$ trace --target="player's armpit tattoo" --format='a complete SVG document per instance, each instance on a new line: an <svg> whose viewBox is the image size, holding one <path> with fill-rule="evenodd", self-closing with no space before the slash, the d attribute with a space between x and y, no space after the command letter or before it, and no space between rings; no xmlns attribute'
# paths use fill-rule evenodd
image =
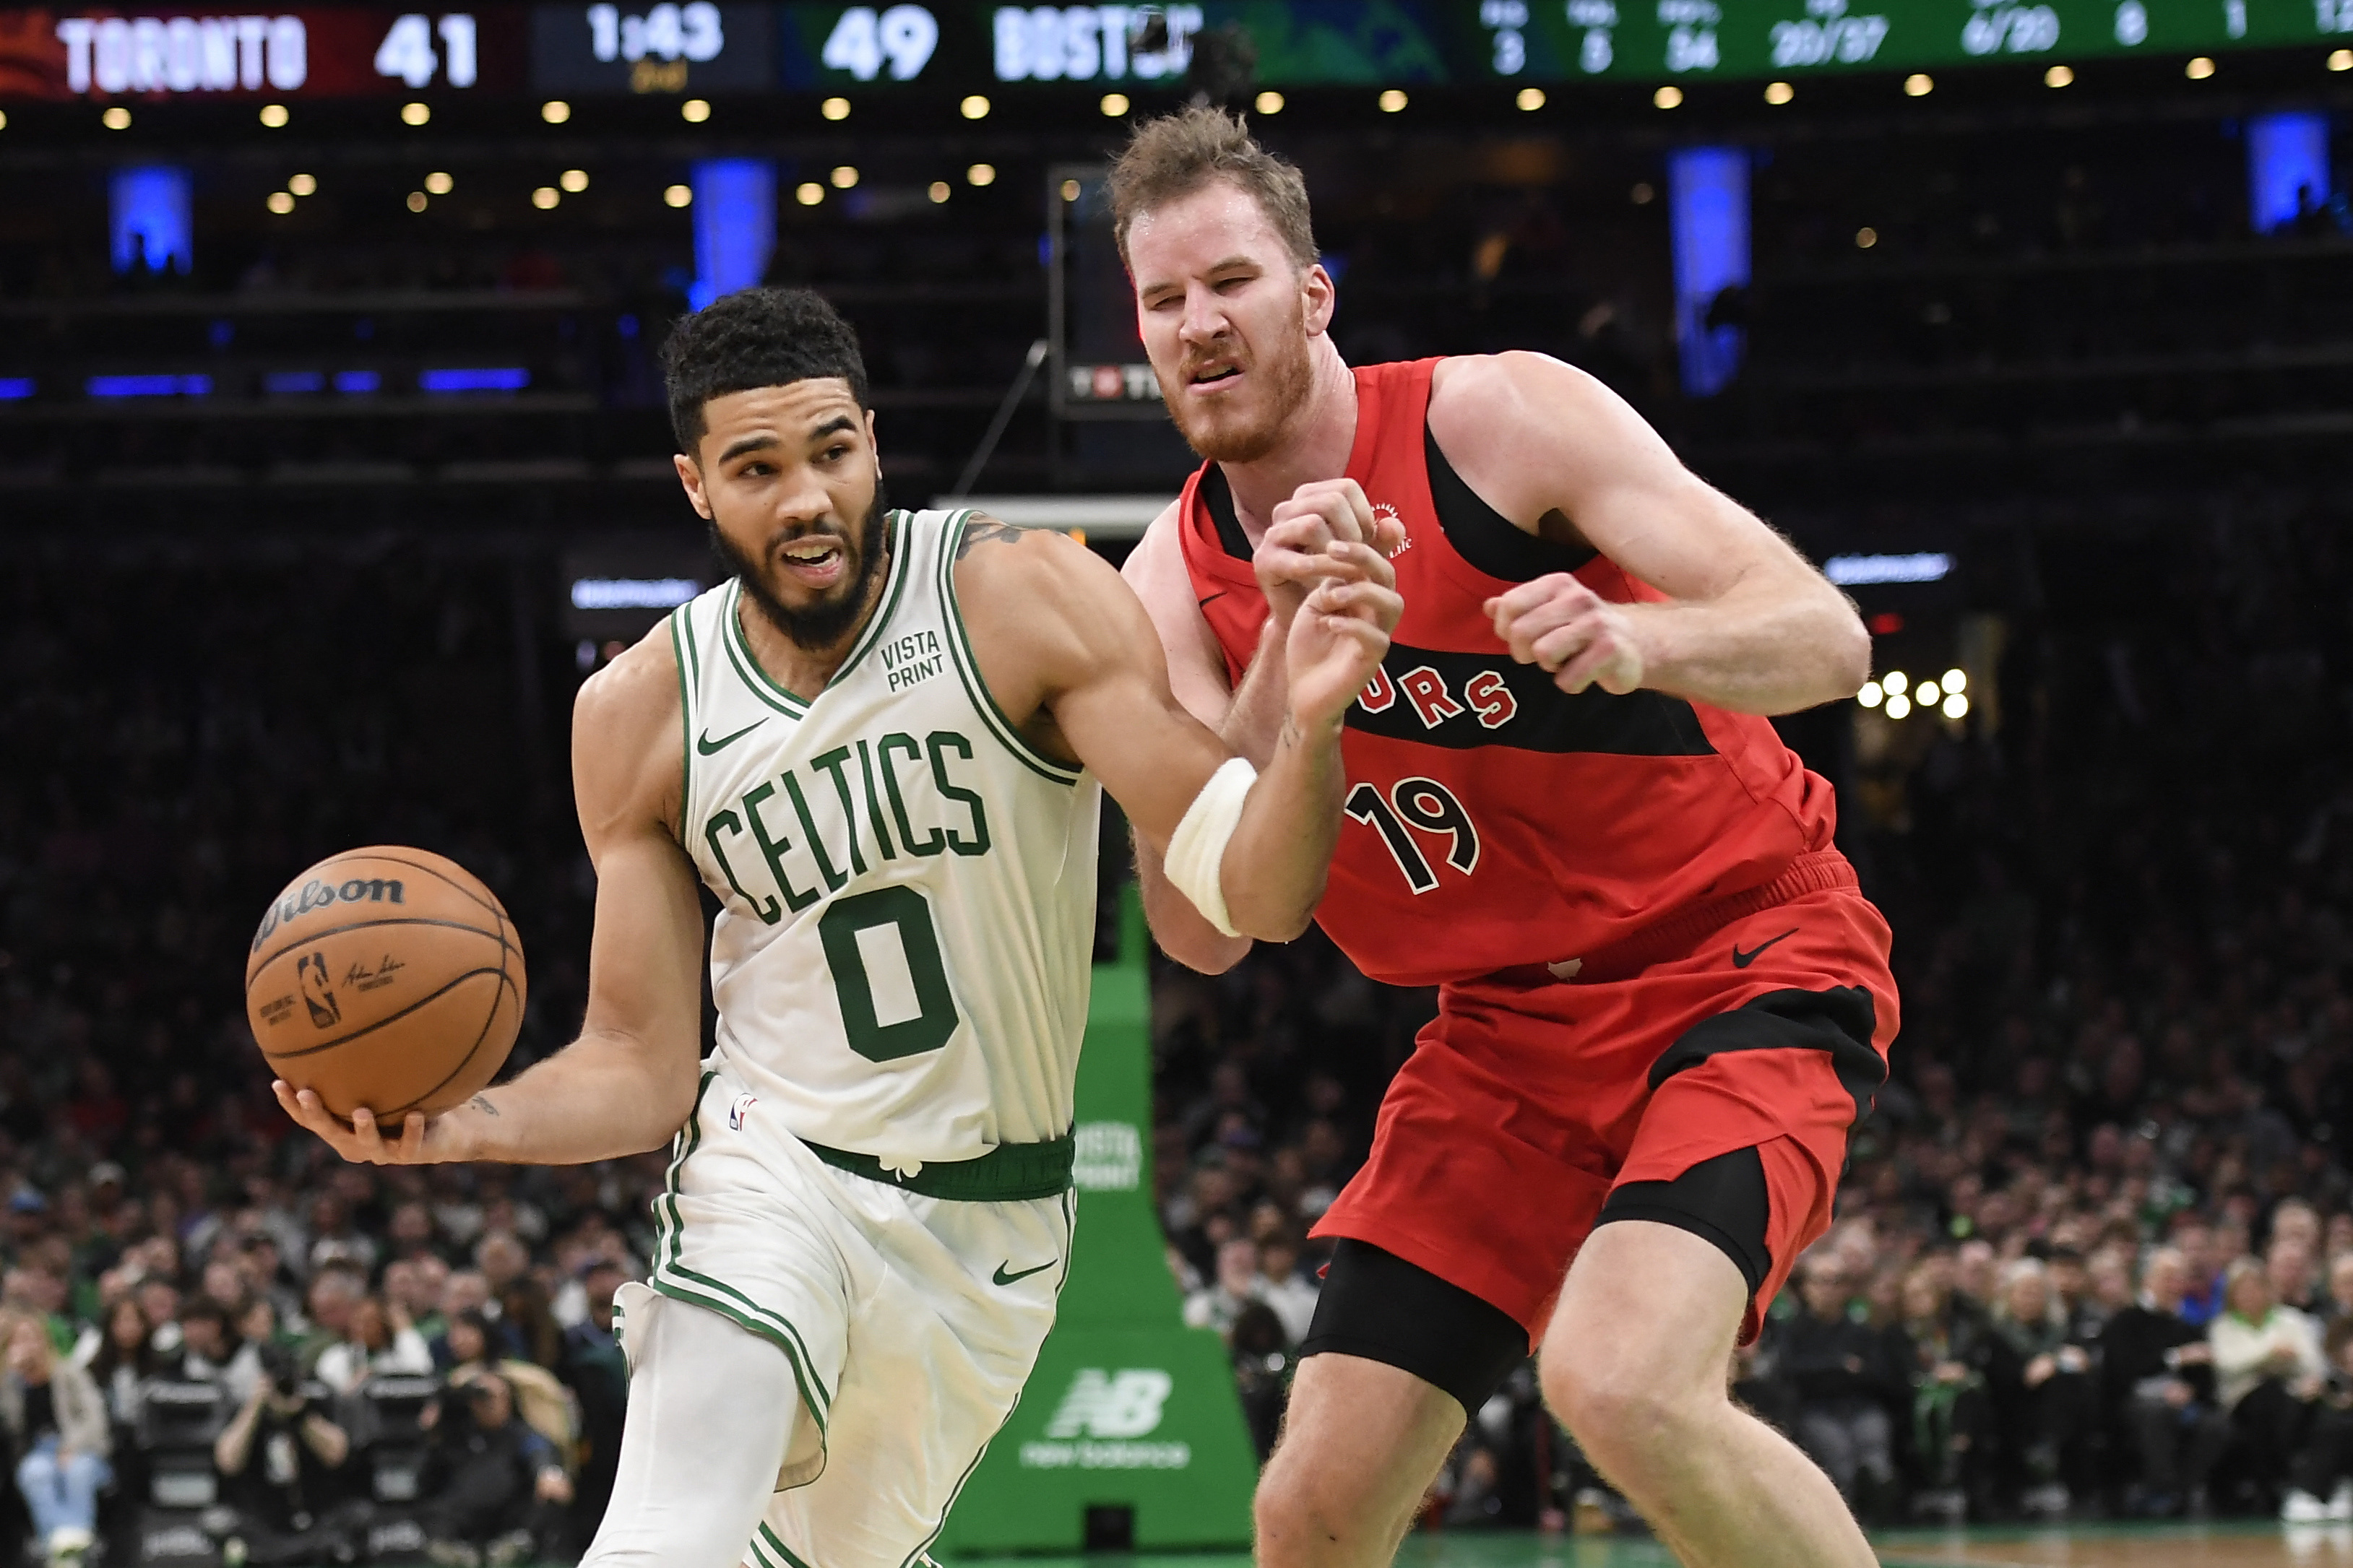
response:
<svg viewBox="0 0 2353 1568"><path fill-rule="evenodd" d="M476 1094L469 1103L473 1108L487 1115L496 1118L500 1114L494 1105L490 1101L485 1094Z"/></svg>
<svg viewBox="0 0 2353 1568"><path fill-rule="evenodd" d="M976 544L991 542L1017 542L1026 531L993 519L976 518L967 525L957 546L956 556L961 561Z"/></svg>

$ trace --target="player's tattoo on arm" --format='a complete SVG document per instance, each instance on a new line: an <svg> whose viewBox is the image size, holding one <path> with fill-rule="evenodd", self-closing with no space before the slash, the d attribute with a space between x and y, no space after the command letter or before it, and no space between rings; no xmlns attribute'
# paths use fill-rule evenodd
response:
<svg viewBox="0 0 2353 1568"><path fill-rule="evenodd" d="M991 518L975 518L966 527L957 546L956 558L962 560L977 544L992 542L1016 542L1023 536L1023 530Z"/></svg>
<svg viewBox="0 0 2353 1568"><path fill-rule="evenodd" d="M495 1118L500 1114L497 1109L488 1099L486 1094L477 1093L469 1103L473 1108L489 1116Z"/></svg>

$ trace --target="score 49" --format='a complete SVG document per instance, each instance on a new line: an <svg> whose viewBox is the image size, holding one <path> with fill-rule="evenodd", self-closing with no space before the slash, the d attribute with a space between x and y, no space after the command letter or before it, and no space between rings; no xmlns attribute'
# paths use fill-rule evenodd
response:
<svg viewBox="0 0 2353 1568"><path fill-rule="evenodd" d="M844 10L821 48L820 61L827 68L841 71L862 82L875 79L887 62L892 80L913 80L934 53L939 36L937 21L928 8L903 3L879 11L873 6L851 6Z"/></svg>

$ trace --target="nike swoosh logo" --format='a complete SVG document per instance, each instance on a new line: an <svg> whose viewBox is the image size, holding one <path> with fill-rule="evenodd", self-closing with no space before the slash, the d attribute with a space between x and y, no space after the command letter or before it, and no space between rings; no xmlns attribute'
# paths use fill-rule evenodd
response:
<svg viewBox="0 0 2353 1568"><path fill-rule="evenodd" d="M1000 1287L1007 1286L1051 1268L1058 1259L1017 1272L1009 1272L1009 1259L997 1268L992 1279L994 1284Z"/></svg>
<svg viewBox="0 0 2353 1568"><path fill-rule="evenodd" d="M1735 944L1732 954L1732 960L1735 967L1743 969L1747 968L1762 952L1797 932L1794 928L1773 938L1745 952Z"/></svg>
<svg viewBox="0 0 2353 1568"><path fill-rule="evenodd" d="M1198 597L1197 603L1201 606L1206 607L1209 603L1225 596L1230 591L1221 590L1208 595Z"/></svg>
<svg viewBox="0 0 2353 1568"><path fill-rule="evenodd" d="M762 719L716 741L711 739L706 729L698 738L696 743L699 753L707 756L714 754L765 723L765 720Z"/></svg>

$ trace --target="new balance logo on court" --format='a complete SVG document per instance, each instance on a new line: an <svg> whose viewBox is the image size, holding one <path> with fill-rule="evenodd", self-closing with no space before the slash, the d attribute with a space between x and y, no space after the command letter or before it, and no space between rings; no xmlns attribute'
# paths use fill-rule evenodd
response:
<svg viewBox="0 0 2353 1568"><path fill-rule="evenodd" d="M1153 1432L1161 1423L1163 1407L1173 1388L1173 1378L1167 1372L1156 1369L1124 1369L1113 1374L1097 1367L1080 1370L1044 1431L1048 1438L1090 1437L1113 1439L1138 1437Z"/></svg>

